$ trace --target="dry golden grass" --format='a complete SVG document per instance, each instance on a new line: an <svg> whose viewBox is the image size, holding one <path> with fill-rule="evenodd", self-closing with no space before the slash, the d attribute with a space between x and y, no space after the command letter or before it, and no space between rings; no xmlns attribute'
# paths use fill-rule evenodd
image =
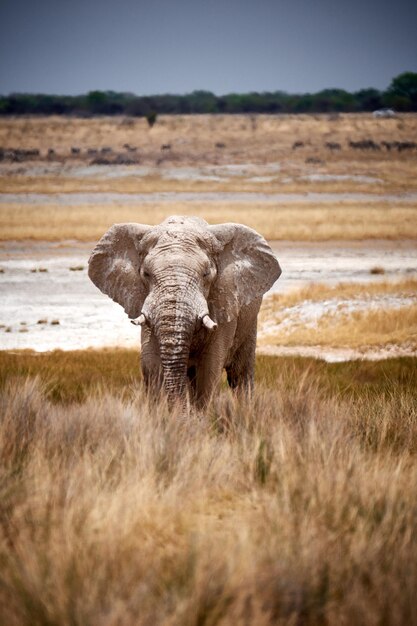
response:
<svg viewBox="0 0 417 626"><path fill-rule="evenodd" d="M345 203L336 205L312 206L297 204L282 206L267 205L260 203L205 203L196 199L195 203L144 204L133 205L77 206L8 204L0 207L0 240L36 240L57 241L65 239L76 239L80 241L95 241L115 222L136 222L156 224L173 214L201 216L210 223L239 222L254 228L269 240L283 240L314 241L334 239L344 240L382 238L388 239L417 238L417 205L393 206L385 204Z"/></svg>
<svg viewBox="0 0 417 626"><path fill-rule="evenodd" d="M261 322L264 332L259 335L259 346L325 346L335 348L354 348L364 350L395 345L417 350L417 280L411 279L397 282L386 282L366 284L343 284L333 287L319 284L283 295L276 294L265 300L261 312ZM404 298L412 295L413 301L397 308L390 308L382 298L377 308L371 307L372 299L376 296ZM323 305L322 313L315 323L307 323L302 308L312 303ZM329 301L337 301L338 309L326 312ZM368 302L368 307L355 309L355 305L359 300L360 304ZM349 307L344 306L348 302Z"/></svg>
<svg viewBox="0 0 417 626"><path fill-rule="evenodd" d="M384 194L391 193L395 194L417 189L410 182L410 177L403 174L404 182L399 177L383 184L376 182L360 183L353 178L350 180L305 180L297 175L290 181L286 175L290 173L284 169L278 174L274 174L273 179L261 183L252 181L253 173L228 178L226 170L220 180L199 179L200 174L193 171L182 174L180 179L175 178L175 170L171 179L168 170L164 173L152 170L148 175L135 175L133 171L129 175L117 176L117 168L113 176L106 176L108 169L89 177L56 175L26 176L9 174L1 180L1 193L37 193L53 195L59 193L148 193L181 192L197 193L210 192L285 194L306 194L310 192L337 194L354 193L358 194L367 193L379 195L384 202ZM200 176L210 176L205 171Z"/></svg>
<svg viewBox="0 0 417 626"><path fill-rule="evenodd" d="M405 204L385 199L390 195L417 191L417 151L361 151L348 148L349 140L372 139L378 143L382 141L408 141L416 137L417 115L409 114L393 119L375 119L369 115L342 115L335 119L326 115L272 116L162 116L151 130L144 119L100 118L86 120L57 117L46 118L4 119L0 121L0 146L7 148L39 148L43 160L49 147L56 150L58 162L51 161L44 173L45 160L34 163L1 164L0 192L13 194L34 193L129 193L191 192L196 194L195 203L185 204L174 200L169 203L130 207L108 206L38 206L20 206L18 202L0 206L0 236L3 240L32 238L51 240L74 238L82 240L97 239L108 226L116 221L129 220L154 223L173 213L201 215L213 222L236 221L247 223L262 232L267 238L308 240L417 237L417 202ZM118 173L127 167L113 166L110 177L107 169L95 168L94 175L70 172L72 165L87 167L92 158L85 153L88 148L110 147L115 152L123 152L126 143L137 147L141 166L151 166L145 175ZM265 202L244 203L220 197L218 202L206 202L197 195L202 192L255 192L288 194L314 192L335 194L334 205L312 203L307 196L297 204L270 206ZM378 202L343 200L343 193L370 193L381 196ZM181 179L169 180L161 169L192 167L193 171L183 171ZM326 141L339 142L343 149L332 154L325 146ZM221 175L221 180L198 180L198 174L209 175ZM71 146L80 147L82 156L69 157ZM294 141L304 141L304 147L292 150ZM171 151L161 151L161 144L171 144ZM215 142L225 143L225 149L216 149ZM226 166L238 164L242 167L228 170ZM209 170L216 165L220 170Z"/></svg>
<svg viewBox="0 0 417 626"><path fill-rule="evenodd" d="M113 349L65 351L58 350L42 353L27 350L9 351L0 351L0 390L11 381L23 383L26 378L38 378L49 401L63 404L84 402L89 396L107 392L119 395L126 399L132 399L141 380L138 351L134 349ZM256 362L256 383L273 389L276 380L280 379L286 389L296 386L298 381L305 376L307 371L323 393L343 397L347 394L363 395L363 393L392 395L401 390L408 391L417 389L417 371L415 358L401 358L378 361L349 361L338 363L328 363L322 360L297 357L284 357L276 358L259 355Z"/></svg>
<svg viewBox="0 0 417 626"><path fill-rule="evenodd" d="M165 404L150 404L139 386L127 398L105 392L88 395L82 404L51 404L37 379L6 380L0 396L0 622L10 626L83 625L199 625L336 624L417 624L415 590L417 583L417 437L416 368L411 360L344 367L354 378L361 372L380 381L374 393L358 385L354 399L347 390L342 397L320 391L319 364L263 359L259 391L250 402L241 402L222 392L204 416L191 416L187 423L167 414ZM63 354L39 356L59 363ZM341 364L326 367L328 372L341 372ZM102 355L106 372L111 354ZM384 371L387 376L385 392L381 387ZM72 355L74 371L78 360Z"/></svg>
<svg viewBox="0 0 417 626"><path fill-rule="evenodd" d="M125 119L120 117L84 119L57 117L35 118L2 118L0 126L0 145L5 148L37 148L44 152L51 148L55 149L58 155L67 154L74 145L81 149L110 147L120 151L126 143L137 147L144 162L163 158L165 162L212 163L240 162L261 163L271 162L289 154L296 160L304 160L305 156L325 157L331 163L346 159L347 142L351 140L370 139L377 141L408 141L415 138L417 119L416 114L404 114L395 119L375 119L369 114L343 114L336 118L326 115L218 115L160 116L155 126L150 130L145 119ZM350 152L358 163L381 160L381 153ZM344 150L331 153L324 146L326 141L340 142ZM407 154L398 156L390 154L389 159L395 162L408 162ZM292 151L294 141L304 141L305 147ZM161 153L161 144L171 144L170 154ZM215 142L224 142L225 148L221 150L215 148Z"/></svg>
<svg viewBox="0 0 417 626"><path fill-rule="evenodd" d="M307 327L301 322L295 322L290 328L280 329L278 324L285 320L285 312L277 321L277 327L259 340L259 346L327 346L333 348L354 348L364 350L375 348L382 348L386 346L406 347L412 350L417 350L417 305L410 305L399 309L391 310L382 310L359 311L352 313L341 313L336 316L332 315L323 315L315 327Z"/></svg>
<svg viewBox="0 0 417 626"><path fill-rule="evenodd" d="M283 294L276 293L269 296L263 301L262 310L264 319L271 315L277 307L283 306L287 307L292 306L306 300L313 302L318 302L335 298L341 301L352 298L380 295L394 295L405 296L417 294L417 279L413 278L405 278L407 279L362 283L339 283L335 285L331 285L322 283L312 283L307 286L297 289L292 290Z"/></svg>

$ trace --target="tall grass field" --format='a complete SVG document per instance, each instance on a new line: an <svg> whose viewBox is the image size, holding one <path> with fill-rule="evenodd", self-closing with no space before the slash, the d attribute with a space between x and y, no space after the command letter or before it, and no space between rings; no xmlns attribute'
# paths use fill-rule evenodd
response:
<svg viewBox="0 0 417 626"><path fill-rule="evenodd" d="M258 358L256 392L250 400L238 399L225 386L204 413L184 418L168 413L164 400L149 400L141 386L137 352L117 350L38 354L0 352L0 624L9 626L252 625L417 625L417 369L413 359L328 364L300 358Z"/></svg>

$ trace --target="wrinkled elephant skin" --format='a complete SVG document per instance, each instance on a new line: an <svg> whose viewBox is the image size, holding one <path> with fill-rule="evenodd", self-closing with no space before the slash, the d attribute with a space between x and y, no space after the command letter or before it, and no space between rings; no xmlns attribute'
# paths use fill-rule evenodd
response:
<svg viewBox="0 0 417 626"><path fill-rule="evenodd" d="M89 277L100 290L122 306L131 320L142 326L142 346L141 363L144 380L150 390L163 388L171 404L178 401L184 403L187 397L200 408L205 405L218 385L225 367L231 388L249 390L253 387L257 318L263 295L281 274L280 267L267 242L255 231L243 225L231 223L210 226L201 218L173 216L157 226L130 223L113 225L95 246L89 261Z"/></svg>

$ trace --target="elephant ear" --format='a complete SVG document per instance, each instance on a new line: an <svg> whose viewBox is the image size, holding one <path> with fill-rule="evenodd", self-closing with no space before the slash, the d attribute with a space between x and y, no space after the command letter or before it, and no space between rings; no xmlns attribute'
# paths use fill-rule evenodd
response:
<svg viewBox="0 0 417 626"><path fill-rule="evenodd" d="M241 224L227 223L208 227L211 233L215 236L220 245L220 251L217 258L217 278L210 291L209 300L211 312L217 322L228 322L237 317L242 306L247 305L264 295L271 287L281 274L281 269L277 260L265 239L254 230Z"/></svg>
<svg viewBox="0 0 417 626"><path fill-rule="evenodd" d="M123 307L129 318L134 318L140 315L146 292L139 278L140 260L138 249L142 237L150 230L150 226L134 223L114 224L102 237L92 252L89 261L88 275L94 284L103 292Z"/></svg>

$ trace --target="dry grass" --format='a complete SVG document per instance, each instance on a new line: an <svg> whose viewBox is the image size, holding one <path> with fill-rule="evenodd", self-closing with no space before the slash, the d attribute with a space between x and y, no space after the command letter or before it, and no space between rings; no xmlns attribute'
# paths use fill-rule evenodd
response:
<svg viewBox="0 0 417 626"><path fill-rule="evenodd" d="M381 202L384 202L384 194L395 194L417 190L410 180L417 168L413 168L409 177L403 175L406 181L397 178L383 184L377 182L361 183L354 178L345 180L315 180L303 179L303 167L296 171L292 168L282 168L279 174L271 176L272 180L258 182L251 180L256 175L253 170L229 178L224 168L220 180L210 180L198 177L210 176L210 168L196 169L197 173L192 168L188 175L185 167L180 179L175 178L178 168L174 169L170 179L169 169L165 168L165 173L159 172L155 168L147 175L139 175L131 171L129 175L117 176L116 168L109 177L109 165L91 177L57 175L27 176L9 174L1 179L1 193L35 193L52 195L59 193L125 193L129 194L142 193L160 193L173 192L202 193L206 192L221 193L259 193L272 194L277 193L290 194L323 193L338 194L353 193L368 193L381 196ZM323 170L323 174L328 174L327 165ZM266 173L261 169L260 174ZM293 178L287 176L292 174Z"/></svg>
<svg viewBox="0 0 417 626"><path fill-rule="evenodd" d="M140 379L139 364L139 354L137 350L117 349L110 349L94 350L87 350L71 352L58 350L50 352L41 353L30 351L0 351L0 385L1 389L11 379L23 380L27 377L37 377L41 380L50 401L63 403L84 401L89 394L102 393L106 390L112 393L119 392L128 393L137 386Z"/></svg>
<svg viewBox="0 0 417 626"><path fill-rule="evenodd" d="M307 286L281 294L277 293L269 295L263 302L262 309L264 321L271 314L273 314L275 309L280 306L289 307L304 301L319 302L326 300L335 298L341 301L353 298L383 295L409 296L417 294L417 278L405 278L407 279L362 283L339 283L335 285L320 283L311 283Z"/></svg>
<svg viewBox="0 0 417 626"><path fill-rule="evenodd" d="M57 162L1 164L0 191L17 195L16 202L0 206L0 236L2 240L30 238L52 240L74 238L82 240L97 239L108 226L116 221L130 220L154 223L173 213L201 215L214 222L229 220L248 223L269 238L307 240L417 237L417 202L403 204L386 199L389 195L417 191L417 151L362 151L349 148L349 140L370 139L377 141L413 141L417 128L417 115L410 114L394 119L375 119L369 115L342 115L335 119L326 115L272 116L162 116L151 130L144 119L98 118L89 120L57 118L2 119L0 123L0 146L7 148L39 148L43 160L49 147L55 149ZM59 201L49 206L23 206L18 203L18 194L95 193L137 193L186 192L195 193L195 202L187 204L176 201L132 206L118 206L117 201L107 206L63 206ZM201 192L254 192L287 194L315 192L335 194L334 204L313 204L307 196L297 204L268 205L267 201L250 203L229 200L220 196L218 202L208 202L198 197ZM133 167L126 177L126 166L90 170L87 148L111 147L115 153L125 151L124 144L138 147L140 165L150 168L138 175ZM378 202L367 202L366 197L354 202L342 196L351 193L379 195ZM332 153L325 147L326 141L339 142L343 149ZM180 179L170 180L164 174L184 167ZM81 156L69 157L71 145L81 148ZM295 141L303 141L304 147L295 150L291 149ZM161 144L171 144L172 150L161 152ZM86 169L84 174L70 169L75 165ZM215 149L215 142L225 143L225 149ZM206 178L213 174L221 180Z"/></svg>
<svg viewBox="0 0 417 626"><path fill-rule="evenodd" d="M296 323L289 329L281 330L277 320L278 327L263 337L259 342L259 346L327 346L333 348L354 348L364 350L383 348L387 346L406 347L412 350L417 350L417 304L393 310L380 310L359 311L351 313L341 313L336 316L323 314L316 327L307 327L302 322ZM281 322L286 318L284 313Z"/></svg>
<svg viewBox="0 0 417 626"><path fill-rule="evenodd" d="M31 351L0 351L0 389L4 389L5 385L12 380L22 384L26 378L39 378L49 402L65 404L84 401L90 396L107 392L120 395L127 399L131 399L141 379L139 364L139 355L136 349L113 349L65 351L58 350L42 353ZM319 360L296 357L278 358L258 356L256 367L256 378L258 383L272 388L279 377L286 389L294 388L307 371L324 394L329 395L346 393L360 395L365 393L394 395L399 389L412 390L417 387L417 370L414 358L391 359L373 362L361 361L355 362L329 363Z"/></svg>
<svg viewBox="0 0 417 626"><path fill-rule="evenodd" d="M261 321L264 325L264 330L259 339L260 346L270 345L279 346L320 346L367 349L394 345L417 349L417 282L414 278L397 282L385 282L366 284L341 284L334 287L318 284L282 295L276 294L265 300L261 312ZM306 319L306 312L312 303L323 307L317 318ZM400 307L390 308L390 298L412 298L411 302L407 300ZM377 307L373 301L377 295L381 297ZM337 308L328 305L336 302Z"/></svg>
<svg viewBox="0 0 417 626"><path fill-rule="evenodd" d="M342 114L336 119L327 115L218 115L160 116L153 129L149 129L145 118L126 121L122 118L95 118L86 120L61 117L1 119L0 128L0 146L7 148L36 148L45 153L51 147L59 154L67 154L74 145L81 149L110 147L120 151L126 143L138 148L140 157L145 162L163 158L164 162L213 163L239 162L262 163L270 162L289 154L296 160L304 160L305 156L322 157L330 162L344 160L348 140L372 139L376 141L408 141L415 138L417 119L416 114L404 114L395 119L375 119L369 114ZM381 154L354 152L354 159L359 163L381 160ZM331 153L325 146L326 141L339 142L344 150ZM169 154L161 154L161 144L169 144L173 147ZM295 140L304 142L304 148L291 150ZM215 149L215 142L222 142L226 147L222 150ZM408 162L407 155L403 154L398 161ZM388 158L397 163L398 159L392 153Z"/></svg>
<svg viewBox="0 0 417 626"><path fill-rule="evenodd" d="M358 384L355 400L347 389L342 396L321 391L320 367L340 373L341 367L262 359L259 389L251 402L240 402L223 392L203 417L192 416L186 423L168 415L164 404L152 405L137 386L127 398L103 392L88 395L82 404L51 404L38 379L6 380L1 392L0 453L0 622L9 625L163 625L370 624L417 624L415 590L417 583L417 436L416 369L412 360L345 367L343 379L355 378L361 369L379 382L372 394ZM58 364L62 354L39 356ZM382 391L383 372L392 375ZM103 355L107 373L110 355ZM28 355L13 355L27 361Z"/></svg>
<svg viewBox="0 0 417 626"><path fill-rule="evenodd" d="M173 214L201 216L210 223L220 223L230 221L243 223L254 228L270 240L282 240L315 241L335 239L344 240L382 238L388 239L417 238L417 205L393 206L387 204L345 203L336 205L312 206L297 204L284 206L227 202L211 203L200 202L197 197L195 203L178 203L161 204L90 206L30 205L9 204L0 207L0 240L36 240L57 241L65 239L76 239L80 241L95 241L114 223L129 221L153 224L159 223L168 216Z"/></svg>

